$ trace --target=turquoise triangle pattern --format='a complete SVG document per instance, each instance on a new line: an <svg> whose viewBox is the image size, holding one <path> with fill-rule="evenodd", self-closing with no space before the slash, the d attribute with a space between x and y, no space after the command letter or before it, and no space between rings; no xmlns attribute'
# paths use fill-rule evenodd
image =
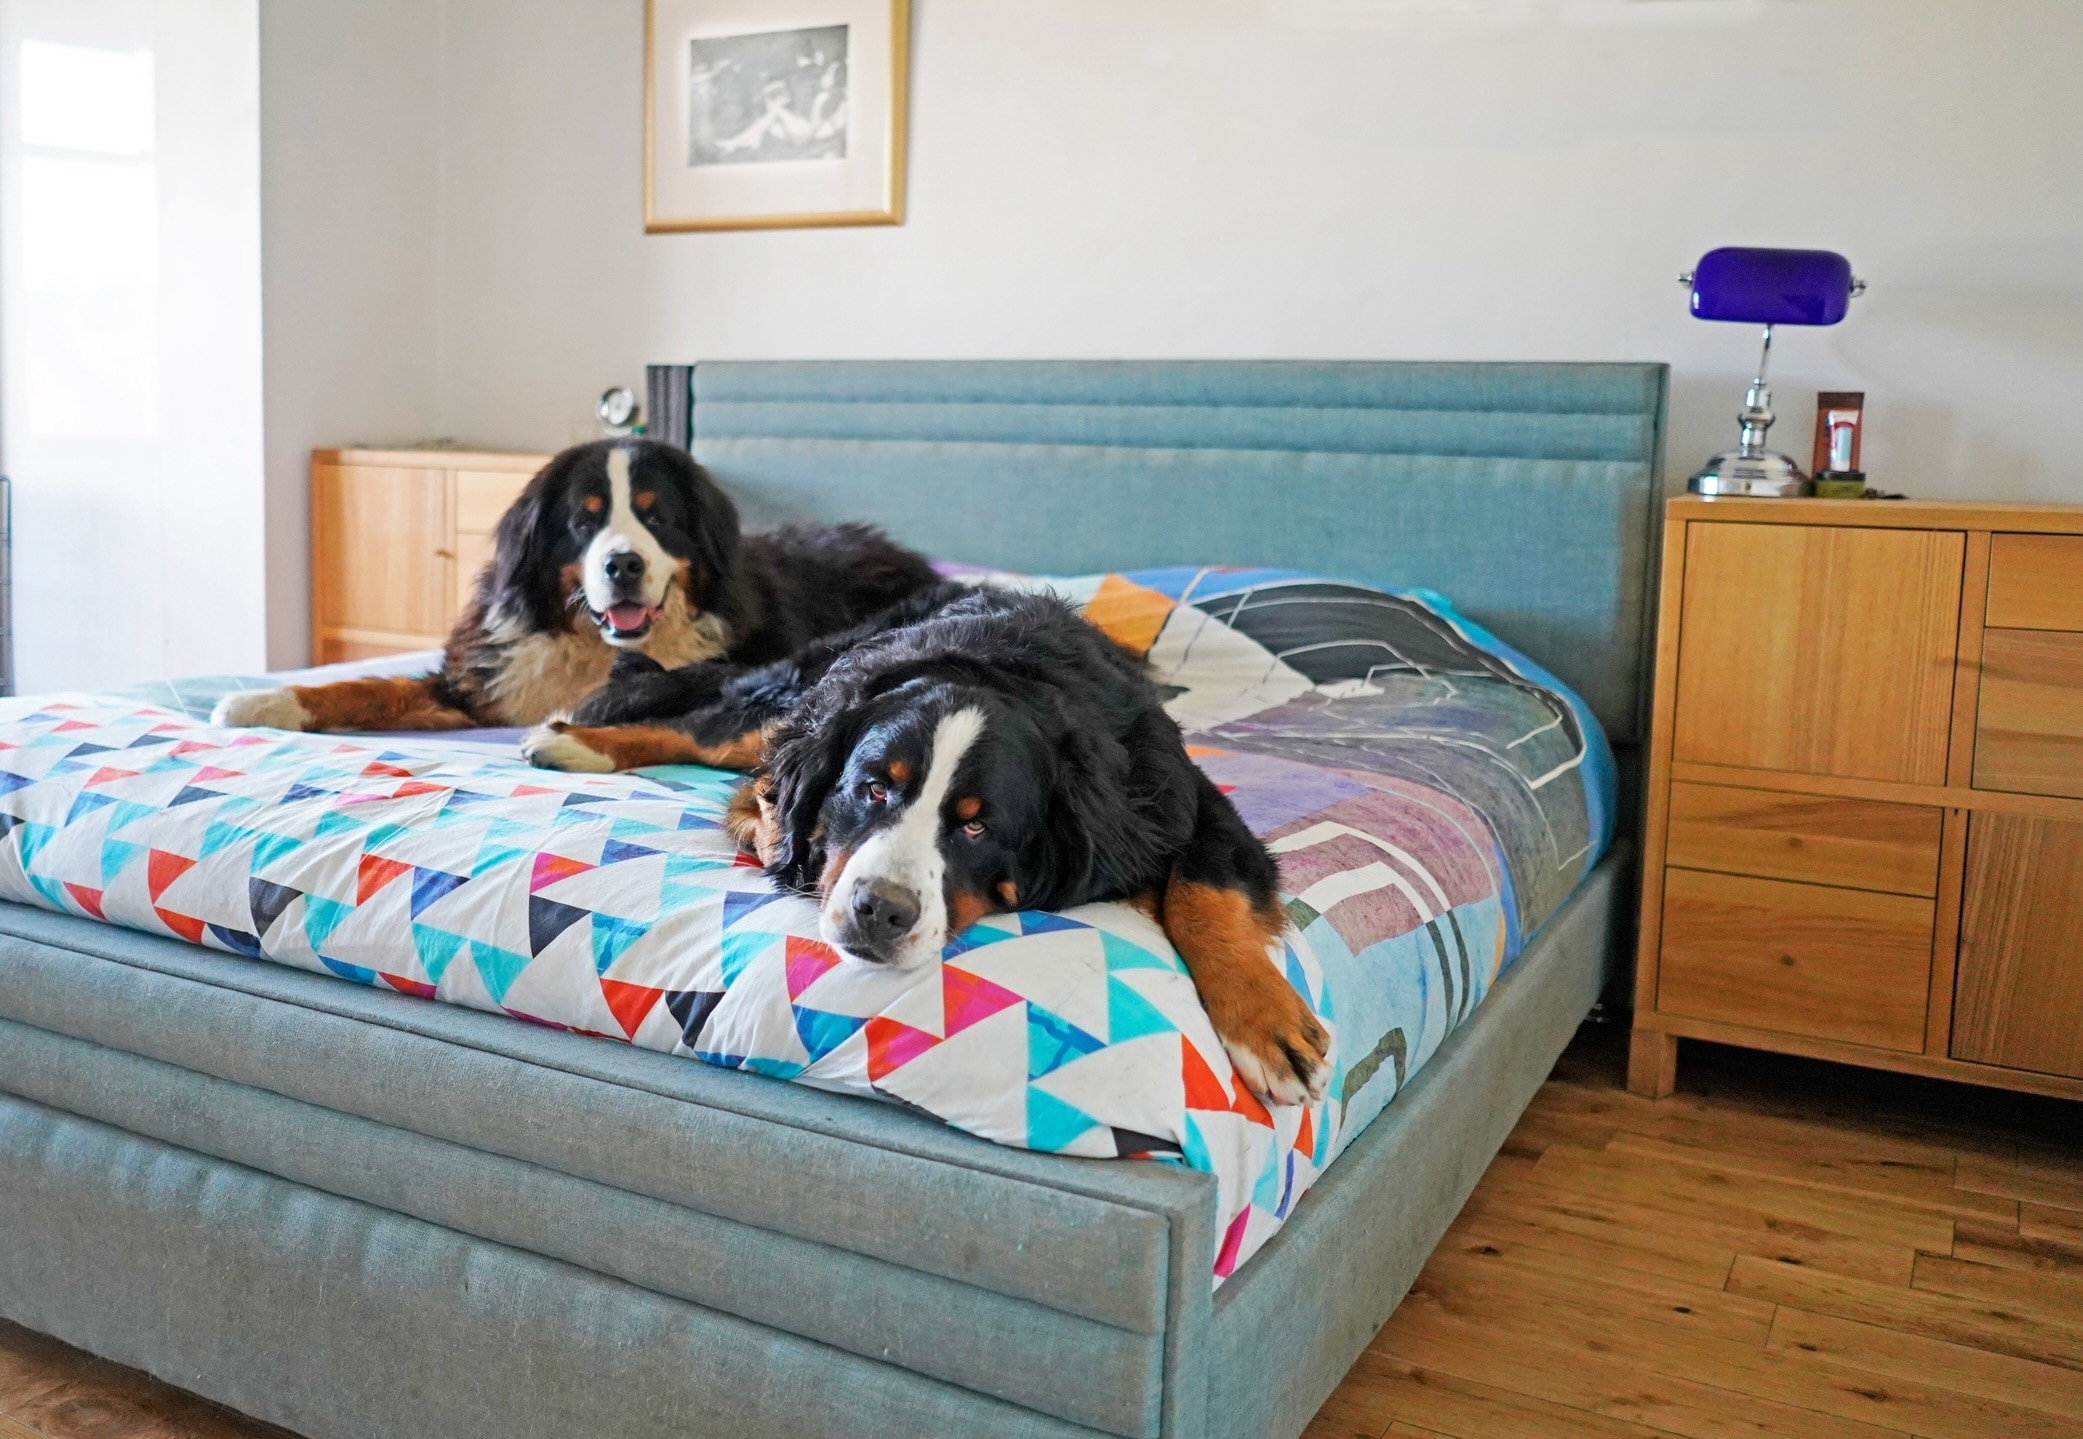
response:
<svg viewBox="0 0 2083 1439"><path fill-rule="evenodd" d="M205 859L230 847L241 840L251 837L255 832L240 826L213 820L206 828L197 858Z"/></svg>
<svg viewBox="0 0 2083 1439"><path fill-rule="evenodd" d="M302 848L304 841L294 836L262 832L256 840L253 854L252 867L256 870L294 853Z"/></svg>
<svg viewBox="0 0 2083 1439"><path fill-rule="evenodd" d="M476 878L499 866L521 859L527 855L528 851L487 843L481 844L472 866L470 878Z"/></svg>
<svg viewBox="0 0 2083 1439"><path fill-rule="evenodd" d="M314 831L314 838L325 838L339 833L356 831L365 827L364 822L351 814L337 810L328 810L320 819Z"/></svg>
<svg viewBox="0 0 2083 1439"><path fill-rule="evenodd" d="M1028 1147L1039 1151L1060 1152L1099 1123L1085 1112L1031 1085L1026 1090L1027 1112L1026 1123Z"/></svg>
<svg viewBox="0 0 2083 1439"><path fill-rule="evenodd" d="M26 870L32 866L41 850L56 833L55 829L47 825L24 821L16 829L22 866Z"/></svg>
<svg viewBox="0 0 2083 1439"><path fill-rule="evenodd" d="M866 1018L840 1014L792 1005L797 1035L813 1061L821 1059L847 1040L865 1024Z"/></svg>
<svg viewBox="0 0 2083 1439"><path fill-rule="evenodd" d="M592 946L597 975L603 975L630 945L649 931L652 922L620 918L595 911L592 917Z"/></svg>
<svg viewBox="0 0 2083 1439"><path fill-rule="evenodd" d="M412 936L416 954L424 971L432 982L438 985L443 975L467 941L465 937L419 924L412 924Z"/></svg>
<svg viewBox="0 0 2083 1439"><path fill-rule="evenodd" d="M1175 971L1180 967L1167 957L1162 957L1117 936L1102 931L1102 947L1106 965L1109 973L1133 969L1151 969Z"/></svg>
<svg viewBox="0 0 2083 1439"><path fill-rule="evenodd" d="M724 984L726 990L735 984L740 974L758 957L782 942L781 936L758 932L740 932L722 935L720 947L720 961Z"/></svg>
<svg viewBox="0 0 2083 1439"><path fill-rule="evenodd" d="M1138 1037L1176 1032L1176 1026L1132 987L1110 976L1108 983L1108 1022L1110 1042L1118 1044Z"/></svg>
<svg viewBox="0 0 2083 1439"><path fill-rule="evenodd" d="M472 958L489 994L495 1002L503 1004L505 995L522 972L531 962L531 956L504 949L480 942L473 942L471 949Z"/></svg>
<svg viewBox="0 0 2083 1439"><path fill-rule="evenodd" d="M690 874L716 871L733 867L728 861L692 856L676 853L668 853L664 874L666 879L670 880Z"/></svg>
<svg viewBox="0 0 2083 1439"><path fill-rule="evenodd" d="M111 834L138 820L159 812L156 806L147 805L127 800L117 800L111 812L106 832Z"/></svg>
<svg viewBox="0 0 2083 1439"><path fill-rule="evenodd" d="M101 852L101 869L102 884L105 889L133 859L145 852L146 846L112 839L104 839Z"/></svg>
<svg viewBox="0 0 2083 1439"><path fill-rule="evenodd" d="M339 924L352 910L352 905L313 894L306 894L303 927L307 941L315 951L321 950Z"/></svg>

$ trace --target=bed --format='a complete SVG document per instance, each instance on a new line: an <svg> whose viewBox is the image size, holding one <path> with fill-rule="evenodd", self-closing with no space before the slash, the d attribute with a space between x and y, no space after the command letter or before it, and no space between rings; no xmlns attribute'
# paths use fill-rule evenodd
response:
<svg viewBox="0 0 2083 1439"><path fill-rule="evenodd" d="M1625 936L1626 846L1576 848L1584 863L1499 950L1514 961L1415 1054L1348 1054L1343 1073L1397 1071L1393 1102L1330 1141L1324 1117L1254 1116L1228 1091L1223 1119L1281 1161L1270 1189L1169 1152L1164 1117L1122 1125L1084 1106L1003 1135L895 1086L903 1107L776 1082L772 1063L719 1067L637 1047L710 989L612 978L635 948L596 908L585 940L557 886L595 883L538 844L513 923L541 914L600 962L602 1013L569 1015L503 990L489 1014L424 1001L443 969L342 975L255 962L231 916L191 914L170 900L250 825L198 826L190 852L96 852L135 892L56 868L66 829L17 821L9 838L49 883L33 897L60 913L0 905L0 1200L18 1222L0 1257L0 1313L314 1436L360 1434L919 1433L1296 1434L1393 1306L1600 989ZM1584 733L1610 735L1627 774L1642 685L1646 569L1665 380L1654 365L710 364L695 370L694 449L757 519L863 514L932 553L983 567L1096 576L1084 597L1159 635L1151 606L1223 615L1213 600L1312 583L1292 575L1208 575L1209 564L1257 566L1452 595L1461 634L1495 632L1580 700ZM128 756L186 746L201 783L169 790L139 833L239 769L170 705L38 710L13 740L78 765L67 808L124 803L88 794L96 776L142 771ZM700 837L713 786L685 772L643 778L606 813L580 778L532 787L547 826L566 814L629 864L730 869ZM830 978L822 956L775 940L796 1075L864 1047L883 1008L796 1001ZM490 790L456 753L343 741L322 809L354 796ZM467 864L391 862L371 847L354 882L415 920L438 920ZM984 953L1075 942L1164 957L1102 917L1018 917ZM90 918L128 895L200 927L136 934ZM315 894L252 868L241 904L315 905ZM1259 762L1273 730L1262 705L1224 733ZM330 782L290 776L269 798L307 804ZM743 874L728 876L738 908L780 913ZM1042 1027L1055 1064L1093 1025Z"/></svg>

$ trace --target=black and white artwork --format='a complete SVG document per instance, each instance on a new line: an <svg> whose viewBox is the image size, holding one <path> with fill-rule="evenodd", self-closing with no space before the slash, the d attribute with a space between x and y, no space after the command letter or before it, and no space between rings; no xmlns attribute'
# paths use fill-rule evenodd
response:
<svg viewBox="0 0 2083 1439"><path fill-rule="evenodd" d="M848 25L840 24L765 33L695 38L690 41L688 166L693 167L846 159L849 121Z"/></svg>

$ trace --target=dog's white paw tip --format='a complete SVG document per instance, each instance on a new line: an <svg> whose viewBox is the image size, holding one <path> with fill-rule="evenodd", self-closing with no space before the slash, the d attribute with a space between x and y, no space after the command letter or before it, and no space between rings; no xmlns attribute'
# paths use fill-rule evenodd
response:
<svg viewBox="0 0 2083 1439"><path fill-rule="evenodd" d="M301 732L310 726L311 717L290 689L239 691L223 696L213 708L209 722L216 727L262 727Z"/></svg>
<svg viewBox="0 0 2083 1439"><path fill-rule="evenodd" d="M592 748L567 731L546 723L529 732L519 743L523 757L536 767L567 772L594 773L611 773L615 767L612 760Z"/></svg>

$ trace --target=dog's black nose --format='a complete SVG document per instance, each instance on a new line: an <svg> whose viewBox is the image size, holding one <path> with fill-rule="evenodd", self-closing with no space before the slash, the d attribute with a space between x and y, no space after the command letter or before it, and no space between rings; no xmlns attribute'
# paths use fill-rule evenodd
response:
<svg viewBox="0 0 2083 1439"><path fill-rule="evenodd" d="M920 904L916 894L883 880L864 880L854 887L851 900L854 923L862 938L870 944L893 944L908 933L919 917Z"/></svg>
<svg viewBox="0 0 2083 1439"><path fill-rule="evenodd" d="M636 583L643 578L646 567L645 557L633 551L623 551L609 556L605 562L605 573L609 581L619 585Z"/></svg>

